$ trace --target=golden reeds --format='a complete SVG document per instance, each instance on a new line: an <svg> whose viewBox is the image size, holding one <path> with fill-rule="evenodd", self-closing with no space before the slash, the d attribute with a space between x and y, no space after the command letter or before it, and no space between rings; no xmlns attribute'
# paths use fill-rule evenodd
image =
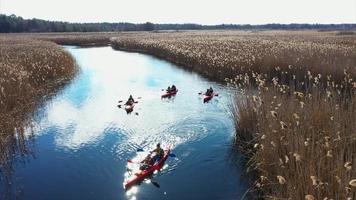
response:
<svg viewBox="0 0 356 200"><path fill-rule="evenodd" d="M347 199L356 197L356 190L351 187L355 185L356 170L351 169L356 163L356 88L352 87L355 82L355 77L345 71L343 78L337 81L332 79L328 80L339 84L323 84L315 80L320 80L321 76L317 74L313 76L306 70L305 75L310 77L304 82L290 82L286 85L286 81L279 81L287 78L287 73L282 73L276 82L272 81L275 77L265 76L266 81L254 89L242 89L251 87L247 85L242 85L241 92L237 93L232 106L232 112L236 119L237 135L237 144L244 149L254 149L250 153L249 169L254 169L256 173L270 181L268 183L257 180L255 185L265 198L308 199ZM307 84L308 80L313 80L313 86L303 88L302 85ZM251 141L265 148L255 148L250 145ZM257 98L264 103L256 103ZM261 76L257 73L256 78ZM252 82L259 82L258 79ZM277 176L277 180L272 178Z"/></svg>
<svg viewBox="0 0 356 200"><path fill-rule="evenodd" d="M47 41L51 41L58 44L65 45L88 46L106 46L110 44L110 38L113 37L118 37L120 33L110 32L85 32L87 33L79 32L73 32L71 33L23 33L11 34L12 39L13 38L17 38L21 39L23 38L41 40Z"/></svg>
<svg viewBox="0 0 356 200"><path fill-rule="evenodd" d="M257 175L254 181L255 188L248 191L259 191L260 197L270 199L356 199L355 186L356 170L352 170L356 163L356 49L356 36L338 36L334 33L322 33L314 31L263 31L255 33L235 31L202 32L158 33L139 33L127 34L112 39L112 46L117 49L149 53L182 65L216 80L224 80L231 86L235 86L238 90L232 104L232 113L236 123L236 143L249 158L247 169Z"/></svg>
<svg viewBox="0 0 356 200"><path fill-rule="evenodd" d="M146 52L182 65L203 74L210 78L222 80L226 78L239 78L237 75L245 76L245 72L251 75L258 73L263 77L266 76L279 78L282 73L287 73L285 77L286 81L304 81L305 77L303 71L308 71L312 74L317 74L318 81L328 75L332 75L334 81L339 80L343 77L343 69L348 70L348 74L356 75L356 71L355 67L356 63L356 53L355 36L342 37L328 34L308 31L304 32L290 32L286 31L272 32L267 31L254 33L239 31L219 31L215 32L204 31L198 32L158 33L127 33L111 39L113 48L125 50ZM312 83L311 79L307 84Z"/></svg>
<svg viewBox="0 0 356 200"><path fill-rule="evenodd" d="M76 63L69 53L59 46L51 42L32 40L25 37L15 37L8 35L0 35L0 175L0 179L6 179L11 177L12 164L17 155L25 156L31 153L31 133L25 134L27 120L33 113L38 105L49 96L60 89L60 87L74 76L77 70ZM4 192L1 187L0 193ZM1 199L3 194L0 194Z"/></svg>

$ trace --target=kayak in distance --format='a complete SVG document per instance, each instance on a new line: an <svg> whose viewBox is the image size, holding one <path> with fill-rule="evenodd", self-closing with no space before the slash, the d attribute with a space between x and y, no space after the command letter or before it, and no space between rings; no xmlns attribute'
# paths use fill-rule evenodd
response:
<svg viewBox="0 0 356 200"><path fill-rule="evenodd" d="M137 105L138 101L137 100L136 102L132 96L131 94L129 98L124 105L119 104L123 102L123 100L119 100L118 103L119 103L118 107L121 108L123 107L127 113L128 114L132 112L135 106L136 103ZM137 99L141 99L141 97L137 97Z"/></svg>
<svg viewBox="0 0 356 200"><path fill-rule="evenodd" d="M169 98L176 95L178 91L178 89L177 89L173 91L168 91L164 94L161 95L161 98Z"/></svg>

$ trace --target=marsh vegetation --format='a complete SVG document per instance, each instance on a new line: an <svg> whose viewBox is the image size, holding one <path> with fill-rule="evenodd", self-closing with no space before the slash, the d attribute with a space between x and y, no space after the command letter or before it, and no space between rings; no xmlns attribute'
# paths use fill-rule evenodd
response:
<svg viewBox="0 0 356 200"><path fill-rule="evenodd" d="M34 112L38 105L51 96L73 77L77 71L76 64L73 58L64 49L52 42L38 41L23 37L0 36L0 132L0 179L10 179L12 171L12 164L16 158L28 155L31 155L33 138L30 125L28 120ZM6 184L10 181L4 181ZM7 187L2 187L1 192L2 190Z"/></svg>
<svg viewBox="0 0 356 200"><path fill-rule="evenodd" d="M348 35L341 35L336 32L294 31L269 31L251 32L220 31L216 32L191 32L164 34L131 34L112 39L114 48L149 53L182 65L216 80L224 80L238 90L231 106L232 115L235 119L236 133L235 143L248 156L247 169L253 176L253 186L249 191L267 199L338 199L356 198L356 169L356 132L356 37Z"/></svg>
<svg viewBox="0 0 356 200"><path fill-rule="evenodd" d="M202 74L211 79L225 82L236 89L236 96L232 99L231 110L236 126L235 145L245 153L247 161L247 171L251 173L252 185L249 192L267 199L339 199L356 198L356 132L356 39L354 34L342 34L338 32L298 31L187 31L183 32L168 32L57 34L19 34L9 38L1 36L1 95L2 122L1 143L1 161L8 160L15 151L24 151L27 141L22 124L27 115L15 114L16 118L12 122L5 113L32 113L36 103L28 104L44 94L40 88L48 83L61 83L74 75L73 60L59 47L50 41L60 44L85 45L106 45L110 43L114 49L143 52L165 59ZM30 112L22 112L23 108Z"/></svg>

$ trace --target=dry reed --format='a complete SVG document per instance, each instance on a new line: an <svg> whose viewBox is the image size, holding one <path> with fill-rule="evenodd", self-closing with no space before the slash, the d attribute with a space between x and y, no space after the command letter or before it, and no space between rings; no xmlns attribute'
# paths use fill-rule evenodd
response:
<svg viewBox="0 0 356 200"><path fill-rule="evenodd" d="M27 125L27 120L34 112L39 103L43 102L45 95L47 98L57 91L69 80L74 76L77 70L76 63L69 53L63 50L62 48L51 42L39 41L29 39L25 37L14 37L6 35L1 35L0 38L0 180L5 179L1 181L5 186L0 186L1 199L9 188L5 185L11 182L12 165L16 158L31 154L31 147L33 142L31 133L25 134Z"/></svg>
<svg viewBox="0 0 356 200"><path fill-rule="evenodd" d="M334 80L340 80L343 75L343 69L347 69L352 75L356 75L356 47L355 36L336 36L335 34L314 32L313 31L297 32L280 31L276 32L260 31L262 32L221 31L215 32L204 31L200 32L156 33L128 33L111 39L113 48L124 50L145 52L171 61L189 68L215 80L222 80L225 78L235 78L237 74L252 73L252 71L270 76L275 76L275 68L278 67L283 70L287 69L297 76L299 72L309 70L312 74L319 73L325 76L332 73ZM289 70L290 65L294 67Z"/></svg>
<svg viewBox="0 0 356 200"><path fill-rule="evenodd" d="M345 72L345 79L337 85L330 78L326 86L321 84L318 75L309 75L308 80L304 84L299 82L295 86L293 80L288 84L275 80L270 85L266 79L277 79L269 77L265 78L258 73L253 79L259 84L256 89L247 82L240 84L241 91L237 95L232 105L232 112L236 120L236 142L249 157L248 169L256 175L252 191L262 192L262 197L269 199L301 199L314 197L316 199L344 199L356 197L356 190L350 186L349 182L356 177L355 168L356 160L356 82ZM310 80L314 83L302 91L295 88L302 88L301 84L306 85Z"/></svg>
<svg viewBox="0 0 356 200"><path fill-rule="evenodd" d="M185 66L216 80L225 79L230 86L235 86L238 90L231 107L236 124L236 143L248 157L247 167L254 175L253 185L250 190L261 198L272 199L356 199L356 169L356 98L356 36L340 36L336 33L324 33L313 31L265 31L257 32L219 31L216 32L145 33L127 34L117 38L112 38L112 46L117 49L149 53Z"/></svg>

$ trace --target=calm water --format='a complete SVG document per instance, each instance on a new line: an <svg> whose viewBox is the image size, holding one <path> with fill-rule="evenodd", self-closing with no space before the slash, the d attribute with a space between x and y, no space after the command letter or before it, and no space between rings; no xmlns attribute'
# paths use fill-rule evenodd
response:
<svg viewBox="0 0 356 200"><path fill-rule="evenodd" d="M73 82L54 98L39 109L33 123L33 130L35 134L34 157L24 164L15 165L14 182L20 197L24 199L103 199L107 200L140 199L239 199L246 190L245 181L243 177L244 172L239 165L239 157L232 153L231 143L234 130L233 123L228 114L229 90L223 86L210 82L196 74L185 71L167 62L143 54L114 51L110 47L90 48L65 47L75 57L82 70ZM137 156L136 149L140 147L148 150L154 146L159 141L163 146L172 145L176 158L168 158L164 169L153 177L154 184L147 181L126 192L123 188L124 175L126 171L127 159ZM118 100L125 100L130 93L135 97L141 97L132 114L128 115L125 110L117 108ZM211 86L221 95L205 105L197 93L210 86ZM168 100L161 100L162 89L173 83L177 85L179 91L176 97Z"/></svg>

